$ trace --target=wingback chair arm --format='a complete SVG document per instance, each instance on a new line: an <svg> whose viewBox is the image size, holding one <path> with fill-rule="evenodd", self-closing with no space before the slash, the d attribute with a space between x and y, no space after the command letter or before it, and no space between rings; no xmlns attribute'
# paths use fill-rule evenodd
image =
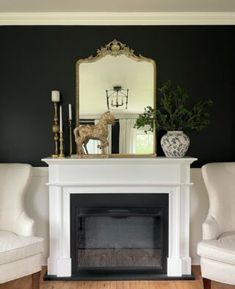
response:
<svg viewBox="0 0 235 289"><path fill-rule="evenodd" d="M210 240L217 239L219 235L219 228L218 224L216 220L213 216L209 215L208 215L205 221L202 226L203 236L203 240Z"/></svg>
<svg viewBox="0 0 235 289"><path fill-rule="evenodd" d="M35 228L34 224L35 224L34 220L29 217L24 211L20 216L18 220L17 225L15 229L15 233L19 235L26 236L33 236L35 233Z"/></svg>

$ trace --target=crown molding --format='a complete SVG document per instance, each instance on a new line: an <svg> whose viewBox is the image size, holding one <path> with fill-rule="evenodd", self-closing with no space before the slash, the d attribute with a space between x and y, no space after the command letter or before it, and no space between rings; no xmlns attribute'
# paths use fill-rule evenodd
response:
<svg viewBox="0 0 235 289"><path fill-rule="evenodd" d="M6 12L4 13L0 13L0 25L235 25L235 12L128 12L62 12L52 12L12 13Z"/></svg>

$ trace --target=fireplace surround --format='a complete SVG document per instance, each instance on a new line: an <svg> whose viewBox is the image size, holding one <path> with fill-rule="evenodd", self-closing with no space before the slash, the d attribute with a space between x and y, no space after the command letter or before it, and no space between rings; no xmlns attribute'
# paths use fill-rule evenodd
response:
<svg viewBox="0 0 235 289"><path fill-rule="evenodd" d="M71 218L74 208L69 206L77 198L78 219L83 229L84 221L87 232L82 234L87 237L87 243L80 239L80 249L95 249L91 235L97 228L107 234L103 226L116 228L106 241L107 248L116 259L116 264L126 265L121 256L111 250L124 248L128 251L127 239L123 239L116 248L109 247L115 239L120 241L120 236L125 233L125 226L129 226L128 232L132 230L135 234L133 239L141 236L140 230L149 228L145 233L145 238L138 238L147 250L155 249L152 245L150 240L151 234L149 233L154 227L154 221L161 213L157 206L150 207L143 205L143 200L147 200L149 196L165 195L168 203L167 210L168 210L167 245L165 263L157 263L158 256L156 250L151 256L157 256L155 260L148 258L148 266L146 266L146 272L150 269L149 274L134 276L138 279L182 278L191 277L191 259L189 255L189 216L190 180L190 165L196 158L158 158L88 159L55 159L49 158L43 159L49 166L49 214L50 254L48 260L48 270L46 279L83 280L90 279L86 274L82 275L78 268L88 269L89 276L94 267L90 266L91 262L97 262L97 259L91 259L91 251L78 250L77 257L84 258L79 261L76 268L73 263L74 245L71 249L72 239L70 234L73 230ZM98 276L94 274L94 279L117 279L111 275L112 265L108 261L107 253ZM138 266L142 270L145 263L138 261L138 257L134 256L129 252L126 259L137 258L137 266L130 263L128 269L136 272ZM81 198L88 197L101 203L97 206L87 203L82 204ZM95 237L98 241L98 249L102 249L102 239L100 235ZM141 201L142 206L133 204L135 199ZM105 207L105 199L109 199L109 206ZM114 234L116 230L122 230L120 235ZM126 278L122 275L122 279L132 279L129 274ZM130 198L126 204L122 203L126 198ZM141 248L132 242L132 247ZM118 205L116 200L123 200ZM120 266L120 271L127 266ZM118 269L116 265L115 272Z"/></svg>

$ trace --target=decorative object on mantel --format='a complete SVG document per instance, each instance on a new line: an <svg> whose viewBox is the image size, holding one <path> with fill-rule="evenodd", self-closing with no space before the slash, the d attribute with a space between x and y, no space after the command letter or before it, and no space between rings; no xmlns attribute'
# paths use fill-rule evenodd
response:
<svg viewBox="0 0 235 289"><path fill-rule="evenodd" d="M166 157L184 157L188 149L190 142L189 137L182 131L189 129L199 131L208 126L209 124L209 116L208 109L214 103L210 100L201 101L190 107L185 104L188 98L188 94L184 88L178 85L175 88L168 80L159 90L161 94L161 98L159 107L156 110L149 106L144 109L144 113L139 116L136 122L135 127L139 128L148 125L152 132L156 127L156 130L168 131L161 139L161 145Z"/></svg>
<svg viewBox="0 0 235 289"><path fill-rule="evenodd" d="M156 100L156 82L157 78L155 61L140 54L135 54L133 49L120 41L115 39L96 50L95 54L83 59L78 59L76 63L76 126L82 125L96 124L102 113L107 110L107 105L111 112L115 112L115 116L117 125L111 131L109 126L109 135L108 139L110 144L106 152L105 158L110 157L156 157L155 131L145 135L143 130L138 130L133 128L135 120L142 111L144 107L150 106L155 108ZM83 157L95 157L100 158L104 157L97 149L96 141L91 141L87 146L89 154L83 154ZM123 91L126 95L117 100L116 95ZM113 107L112 104L112 98L110 94L113 87ZM106 90L108 90L108 97L104 95ZM128 99L127 96L127 88L128 90ZM109 103L107 101L109 96Z"/></svg>
<svg viewBox="0 0 235 289"><path fill-rule="evenodd" d="M109 144L107 139L108 135L108 124L114 124L115 120L115 118L110 112L109 110L101 115L100 119L98 123L94 125L80 125L74 129L75 143L76 141L77 147L77 152L78 156L81 156L89 153L86 147L86 146L90 139L99 140L100 140L101 144L97 147L100 148L103 155L105 155L105 149Z"/></svg>
<svg viewBox="0 0 235 289"><path fill-rule="evenodd" d="M60 105L60 139L59 137L60 149L59 158L63 158L65 157L64 152L64 147L63 140L64 142L63 135L63 127L62 112L62 105Z"/></svg>
<svg viewBox="0 0 235 289"><path fill-rule="evenodd" d="M168 131L161 139L161 145L166 157L184 157L186 153L188 150L190 144L190 140L188 136L182 131Z"/></svg>
<svg viewBox="0 0 235 289"><path fill-rule="evenodd" d="M52 131L54 134L55 148L55 152L52 156L53 158L57 158L59 155L59 143L58 145L59 137L59 125L58 120L59 122L58 113L58 104L60 101L60 93L58 90L55 90L51 91L51 101L53 102L54 106L54 118L53 122Z"/></svg>
<svg viewBox="0 0 235 289"><path fill-rule="evenodd" d="M72 155L72 105L70 104L68 105L69 113L69 154L71 158Z"/></svg>

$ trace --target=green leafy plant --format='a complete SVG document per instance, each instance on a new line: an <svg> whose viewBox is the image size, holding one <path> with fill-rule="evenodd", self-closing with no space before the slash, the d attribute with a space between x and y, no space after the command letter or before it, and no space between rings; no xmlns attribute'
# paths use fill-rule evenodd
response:
<svg viewBox="0 0 235 289"><path fill-rule="evenodd" d="M140 114L136 121L135 126L137 128L144 128L148 127L148 131L149 130L153 131L153 129L166 131L187 130L187 129L199 131L208 126L210 122L209 119L210 116L208 112L209 107L211 107L213 103L211 100L200 101L194 105L190 106L186 103L189 97L187 93L186 89L178 85L175 88L170 81L168 81L162 85L159 90L161 97L159 106L155 109L149 106L145 108L143 114Z"/></svg>

